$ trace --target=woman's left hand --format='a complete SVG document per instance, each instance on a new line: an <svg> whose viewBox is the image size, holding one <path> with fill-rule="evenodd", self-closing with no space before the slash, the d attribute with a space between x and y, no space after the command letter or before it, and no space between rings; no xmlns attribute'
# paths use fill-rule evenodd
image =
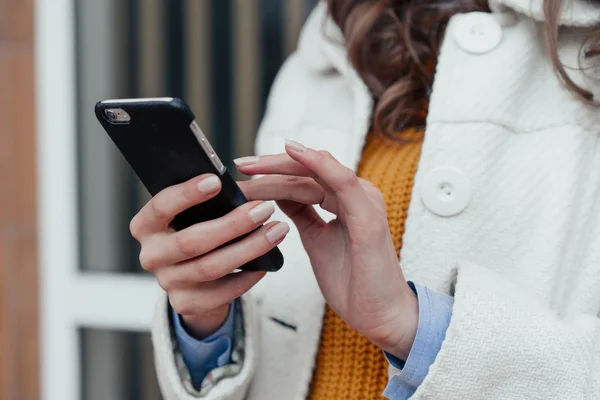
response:
<svg viewBox="0 0 600 400"><path fill-rule="evenodd" d="M239 184L249 200L276 200L282 211L290 217L299 230L303 244L308 254L321 290L329 306L354 329L368 338L376 345L401 359L407 359L415 337L418 323L418 304L416 296L407 283L402 272L389 230L384 201L380 191L369 182L357 177L353 171L343 166L328 153L307 148L295 142L286 141L286 154L241 159L236 161L241 172L248 175L262 174L266 176ZM336 215L336 219L326 223L312 207L316 204Z"/></svg>

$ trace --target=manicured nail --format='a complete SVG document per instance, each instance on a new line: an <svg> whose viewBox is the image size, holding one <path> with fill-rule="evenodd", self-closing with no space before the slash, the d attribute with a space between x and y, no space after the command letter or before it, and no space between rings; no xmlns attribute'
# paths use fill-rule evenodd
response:
<svg viewBox="0 0 600 400"><path fill-rule="evenodd" d="M236 165L240 167L256 164L259 160L259 157L255 156L247 156L249 157L244 157L238 158L233 160Z"/></svg>
<svg viewBox="0 0 600 400"><path fill-rule="evenodd" d="M288 224L284 222L280 222L273 226L266 232L266 236L268 241L273 244L277 243L283 239L287 234L289 232L290 228Z"/></svg>
<svg viewBox="0 0 600 400"><path fill-rule="evenodd" d="M262 203L249 210L248 214L253 222L258 223L264 221L272 215L275 209L273 203Z"/></svg>
<svg viewBox="0 0 600 400"><path fill-rule="evenodd" d="M285 142L285 146L290 148L299 152L303 152L307 150L307 148L303 145L295 141L288 139L286 139Z"/></svg>
<svg viewBox="0 0 600 400"><path fill-rule="evenodd" d="M203 179L197 183L197 187L200 192L204 194L210 194L220 189L221 183L218 177L214 175L208 177Z"/></svg>

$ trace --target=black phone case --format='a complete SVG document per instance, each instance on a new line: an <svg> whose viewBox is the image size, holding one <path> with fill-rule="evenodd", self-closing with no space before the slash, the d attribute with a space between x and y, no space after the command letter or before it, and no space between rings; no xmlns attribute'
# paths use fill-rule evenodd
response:
<svg viewBox="0 0 600 400"><path fill-rule="evenodd" d="M182 230L194 224L221 217L248 201L229 172L219 173L199 143L190 126L195 118L188 106L181 99L173 99L169 101L149 100L142 102L125 102L97 103L95 107L96 116L108 134L152 196L170 186L184 182L201 174L210 173L218 175L222 182L222 190L217 196L204 203L196 205L176 216L172 222L172 227L176 230ZM243 266L241 270L275 272L283 266L283 256L277 247ZM130 114L131 122L124 124L116 124L108 121L105 116L105 109L120 108ZM229 243L242 239L245 235Z"/></svg>

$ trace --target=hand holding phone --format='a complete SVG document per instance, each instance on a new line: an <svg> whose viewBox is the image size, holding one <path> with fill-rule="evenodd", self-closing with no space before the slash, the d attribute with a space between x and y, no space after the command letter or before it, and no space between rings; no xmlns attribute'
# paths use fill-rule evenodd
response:
<svg viewBox="0 0 600 400"><path fill-rule="evenodd" d="M262 226L275 210L272 203L257 201L248 202L222 217L196 224L180 231L169 229L169 222L182 211L215 198L222 188L220 181L215 175L207 174L165 189L152 198L134 218L131 223L131 232L142 245L140 260L144 268L156 276L160 285L168 294L171 305L176 312L183 316L187 326L196 337L206 337L220 327L226 318L230 303L253 287L267 273L252 271L231 273L253 259L271 250L282 241L290 228L285 222L272 222ZM244 239L231 243L233 239L247 234Z"/></svg>
<svg viewBox="0 0 600 400"><path fill-rule="evenodd" d="M290 229L284 222L273 222L263 226L274 211L274 205L259 201L249 202L216 154L197 124L191 111L181 100L172 98L145 99L107 100L97 104L95 110L99 121L153 197L131 221L131 233L142 245L140 260L143 268L156 275L162 288L167 291L172 307L183 317L188 326L197 337L208 335L218 328L226 318L229 303L248 290L264 276L266 271L277 271L283 265L283 258L277 247Z"/></svg>

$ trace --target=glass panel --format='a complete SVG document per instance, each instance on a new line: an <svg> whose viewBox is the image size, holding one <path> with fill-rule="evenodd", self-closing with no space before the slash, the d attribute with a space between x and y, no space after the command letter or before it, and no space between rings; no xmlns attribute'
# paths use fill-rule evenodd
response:
<svg viewBox="0 0 600 400"><path fill-rule="evenodd" d="M132 51L136 46L131 42L137 38L134 28L137 24L136 18L132 18L135 1L101 0L78 0L76 4L77 50L77 77L79 160L81 252L81 268L107 272L114 271L132 271L137 267L135 242L128 233L128 221L145 196L136 179L95 118L93 108L96 102L108 98L134 96L137 88L136 79L131 79L138 51Z"/></svg>
<svg viewBox="0 0 600 400"><path fill-rule="evenodd" d="M141 272L138 260L138 246L129 234L128 226L131 218L148 199L147 193L103 131L93 113L94 103L105 98L172 96L181 97L189 103L220 156L231 167L233 157L252 154L255 134L263 112L267 94L278 69L296 41L300 27L316 0L76 0L76 36L78 127L80 241L81 269L108 272Z"/></svg>
<svg viewBox="0 0 600 400"><path fill-rule="evenodd" d="M159 388L153 364L153 356L150 335L146 333L124 332L90 329L82 329L80 333L82 361L82 400L158 400L162 399Z"/></svg>

